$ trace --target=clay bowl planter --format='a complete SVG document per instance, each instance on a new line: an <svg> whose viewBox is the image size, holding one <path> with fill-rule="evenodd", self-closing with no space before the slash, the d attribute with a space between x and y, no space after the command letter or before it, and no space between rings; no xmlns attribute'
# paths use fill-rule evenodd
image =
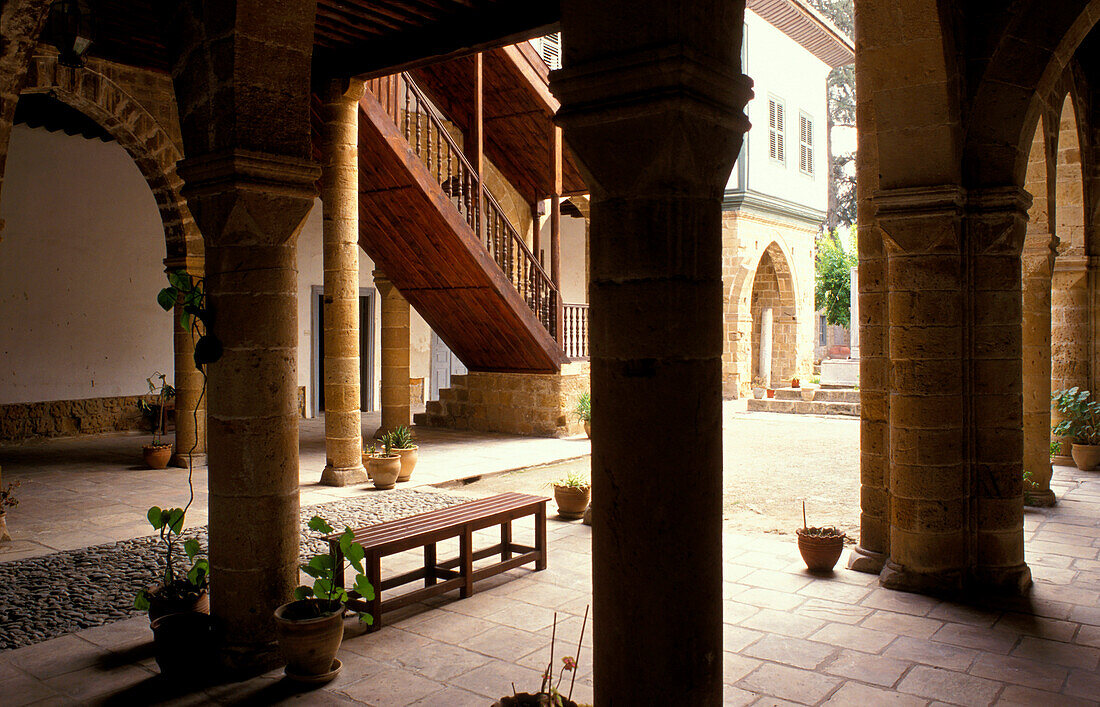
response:
<svg viewBox="0 0 1100 707"><path fill-rule="evenodd" d="M409 481L418 460L418 445L414 445L408 448L393 448L392 451L398 455L400 459L400 472L396 482L405 482Z"/></svg>
<svg viewBox="0 0 1100 707"><path fill-rule="evenodd" d="M799 550L808 569L812 572L826 572L831 571L843 552L845 534L832 528L800 528L796 531Z"/></svg>
<svg viewBox="0 0 1100 707"><path fill-rule="evenodd" d="M774 398L775 392L775 390L771 388L767 388L769 389L766 389L766 397L770 399L770 398Z"/></svg>
<svg viewBox="0 0 1100 707"><path fill-rule="evenodd" d="M280 650L287 664L285 670L287 677L303 682L315 683L326 682L336 677L341 667L335 656L342 642L344 608L341 604L337 610L326 609L329 603L316 599L305 599L284 604L275 610L276 634Z"/></svg>
<svg viewBox="0 0 1100 707"><path fill-rule="evenodd" d="M814 388L803 387L800 389L801 393L801 397L804 402L811 402L814 400L815 392Z"/></svg>
<svg viewBox="0 0 1100 707"><path fill-rule="evenodd" d="M760 399L764 398L765 394L765 389L762 387L753 387L752 392L755 399Z"/></svg>
<svg viewBox="0 0 1100 707"><path fill-rule="evenodd" d="M393 489L401 473L401 457L395 453L388 456L378 455L370 458L369 474L376 489Z"/></svg>
<svg viewBox="0 0 1100 707"><path fill-rule="evenodd" d="M558 507L558 516L569 519L581 519L589 504L591 496L591 487L581 487L561 486L553 484L555 500Z"/></svg>
<svg viewBox="0 0 1100 707"><path fill-rule="evenodd" d="M210 674L214 668L213 658L216 654L214 647L218 644L214 620L206 613L173 613L156 619L151 625L154 635L154 656L163 677L184 679L192 684Z"/></svg>
<svg viewBox="0 0 1100 707"><path fill-rule="evenodd" d="M1096 469L1100 462L1100 445L1087 445L1072 443L1071 455L1079 470L1087 471Z"/></svg>
<svg viewBox="0 0 1100 707"><path fill-rule="evenodd" d="M163 469L167 467L172 455L173 444L169 443L156 445L154 444L144 445L142 449L144 463L148 468L155 469Z"/></svg>
<svg viewBox="0 0 1100 707"><path fill-rule="evenodd" d="M204 589L196 595L189 593L179 596L180 593L170 592L166 593L161 585L156 585L148 590L149 600L149 619L151 624L163 617L180 613L193 613L210 614L209 593Z"/></svg>

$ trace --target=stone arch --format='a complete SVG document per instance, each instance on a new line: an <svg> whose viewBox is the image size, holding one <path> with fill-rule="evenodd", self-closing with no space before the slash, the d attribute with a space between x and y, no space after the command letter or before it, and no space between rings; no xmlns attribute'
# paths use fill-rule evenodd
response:
<svg viewBox="0 0 1100 707"><path fill-rule="evenodd" d="M795 277L790 265L791 260L777 241L772 241L761 253L751 279L749 296L750 332L749 382L761 376L768 387L779 387L789 384L790 379L797 374L797 302ZM763 341L767 335L766 312L771 309L770 374L762 368L761 353L769 342Z"/></svg>
<svg viewBox="0 0 1100 707"><path fill-rule="evenodd" d="M104 128L130 155L153 192L164 225L167 257L171 260L201 255L203 251L202 239L182 192L183 182L176 172L176 164L182 157L181 150L158 120L136 100L110 79L91 65L79 70L60 65L54 56L35 56L31 60L22 94L47 94L86 115Z"/></svg>

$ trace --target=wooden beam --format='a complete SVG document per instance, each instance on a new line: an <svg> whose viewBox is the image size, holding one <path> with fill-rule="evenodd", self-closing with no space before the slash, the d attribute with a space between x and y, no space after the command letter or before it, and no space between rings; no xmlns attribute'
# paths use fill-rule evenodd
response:
<svg viewBox="0 0 1100 707"><path fill-rule="evenodd" d="M551 229L550 234L551 263L550 274L551 280L558 293L556 305L557 311L555 318L556 326L555 339L561 344L563 340L563 305L561 294L561 194L563 186L563 143L562 128L555 125L552 129L553 133L551 153L552 187L550 214Z"/></svg>
<svg viewBox="0 0 1100 707"><path fill-rule="evenodd" d="M529 0L521 3L515 2L494 4L482 10L470 10L424 26L390 34L383 38L374 37L359 43L337 47L316 47L314 53L315 70L326 76L352 76L368 79L515 43L557 31L560 23L560 0Z"/></svg>

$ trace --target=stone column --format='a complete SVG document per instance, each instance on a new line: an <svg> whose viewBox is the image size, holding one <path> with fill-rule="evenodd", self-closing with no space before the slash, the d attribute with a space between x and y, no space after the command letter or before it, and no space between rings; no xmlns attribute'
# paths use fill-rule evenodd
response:
<svg viewBox="0 0 1100 707"><path fill-rule="evenodd" d="M563 104L557 118L592 190L591 306L593 589L595 704L719 705L722 701L722 483L721 356L722 352L721 203L723 190L748 124L741 111L751 95L751 80L736 73L745 3L699 0L688 13L677 3L638 4L630 0L562 1L563 69L552 76L552 88ZM676 457L690 477L665 474L668 439L693 439ZM653 621L653 609L673 603L690 608L668 621ZM638 435L646 429L661 429L661 435Z"/></svg>
<svg viewBox="0 0 1100 707"><path fill-rule="evenodd" d="M203 466L207 464L206 448L207 434L206 430L207 394L203 387L203 377L194 360L194 345L198 335L184 329L181 324L182 307L178 302L173 311L173 325L174 372L173 383L176 391L175 406L175 446L171 463L177 467L188 468L189 458L193 467ZM165 258L166 272L183 269L193 277L204 277L204 265L200 258Z"/></svg>
<svg viewBox="0 0 1100 707"><path fill-rule="evenodd" d="M382 272L376 270L373 274L381 302L381 424L376 436L402 425L411 426L410 351L410 305L391 282Z"/></svg>
<svg viewBox="0 0 1100 707"><path fill-rule="evenodd" d="M358 104L365 87L363 81L338 79L329 82L323 89L322 117L324 122L323 163L322 180L324 297L324 380L326 465L321 478L323 485L340 486L366 482L368 477L362 462L362 452L359 282L358 167Z"/></svg>
<svg viewBox="0 0 1100 707"><path fill-rule="evenodd" d="M1031 196L1020 187L972 189L968 195L966 230L969 281L968 344L968 410L969 477L971 486L972 570L977 587L1020 594L1031 582L1031 573L1024 561L1023 510L1024 431L1023 408L1023 329L1021 257Z"/></svg>
<svg viewBox="0 0 1100 707"><path fill-rule="evenodd" d="M1076 387L1088 389L1090 385L1089 374L1089 304L1088 259L1081 255L1057 255L1053 268L1051 292L1051 390L1061 390ZM1064 437L1057 440L1061 443L1059 453L1054 460L1055 465L1075 466L1071 456L1071 437ZM1052 411L1052 424L1057 424L1062 418L1056 411Z"/></svg>
<svg viewBox="0 0 1100 707"><path fill-rule="evenodd" d="M759 375L767 388L772 388L772 383L773 325L774 313L772 307L766 307L761 311L760 342L758 353L758 367Z"/></svg>
<svg viewBox="0 0 1100 707"><path fill-rule="evenodd" d="M1051 439L1051 373L1052 369L1051 344L1051 298L1052 276L1055 253L1053 239L1048 233L1034 248L1025 248L1022 258L1023 276L1023 393L1024 469L1029 472L1033 487L1026 490L1025 498L1029 506L1053 506L1057 499L1050 487L1052 468L1049 450Z"/></svg>
<svg viewBox="0 0 1100 707"><path fill-rule="evenodd" d="M968 478L966 440L966 362L964 349L967 301L962 245L964 193L955 186L880 191L875 200L887 258L885 290L888 296L889 430L889 474L886 484L889 495L889 557L880 577L884 587L926 592L962 589L969 561L969 523L971 490Z"/></svg>
<svg viewBox="0 0 1100 707"><path fill-rule="evenodd" d="M208 366L209 541L211 613L221 630L220 662L232 673L246 673L278 663L272 610L291 599L298 583L299 499L297 368L298 328L297 237L314 202L321 169L312 161L309 114L311 63L316 0L281 0L276 23L266 0L222 0L216 3L179 3L169 24L176 58L173 75L186 158L178 164L186 198L205 244L206 298L213 321L211 332L224 346L222 358Z"/></svg>
<svg viewBox="0 0 1100 707"><path fill-rule="evenodd" d="M850 268L850 358L855 360L859 360L859 303L858 266Z"/></svg>

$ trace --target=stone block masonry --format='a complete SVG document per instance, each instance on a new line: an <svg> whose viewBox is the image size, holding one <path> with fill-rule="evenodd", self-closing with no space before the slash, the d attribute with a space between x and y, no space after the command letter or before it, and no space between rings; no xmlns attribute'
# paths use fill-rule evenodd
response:
<svg viewBox="0 0 1100 707"><path fill-rule="evenodd" d="M451 387L440 391L440 400L429 402L426 413L416 415L417 424L454 429L496 432L529 436L560 437L583 434L583 425L572 412L581 393L589 390L589 364L585 362L564 364L559 374L542 374L471 372L465 376L451 376Z"/></svg>
<svg viewBox="0 0 1100 707"><path fill-rule="evenodd" d="M153 401L155 397L145 395L5 404L0 406L0 442L21 442L38 438L48 438L125 431L149 431L149 426L142 415L139 404L141 400Z"/></svg>

